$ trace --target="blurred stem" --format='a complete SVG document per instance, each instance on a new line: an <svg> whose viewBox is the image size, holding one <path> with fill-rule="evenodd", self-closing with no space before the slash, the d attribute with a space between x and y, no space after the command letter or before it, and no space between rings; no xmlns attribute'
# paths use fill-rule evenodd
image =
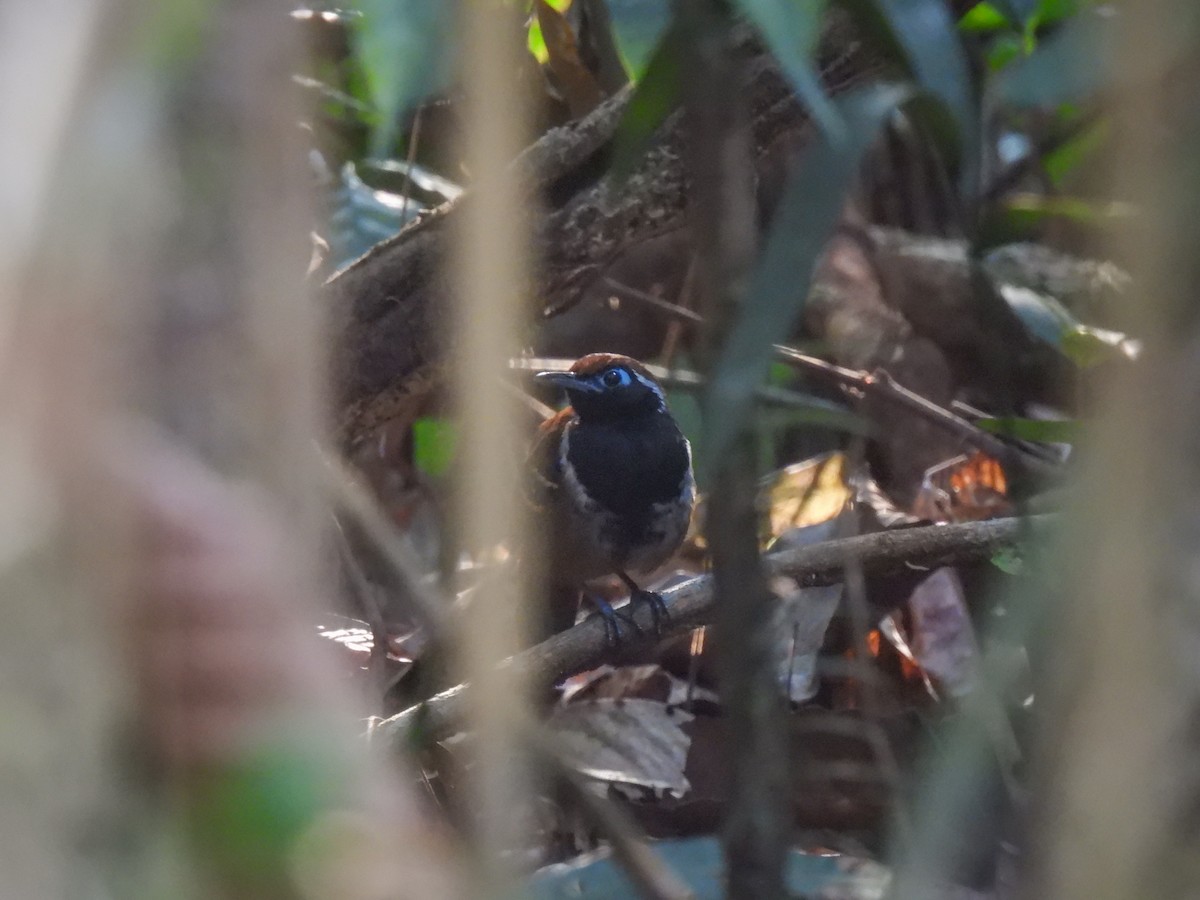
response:
<svg viewBox="0 0 1200 900"><path fill-rule="evenodd" d="M457 398L460 415L459 461L462 473L457 510L458 535L466 551L488 557L507 539L511 546L522 546L518 471L521 420L514 415L501 377L518 346L527 289L528 222L522 212L528 204L512 164L527 140L527 113L524 94L511 89L511 77L524 50L517 11L509 4L482 2L462 6L465 158L473 178L470 203L464 205L456 236L458 243L453 275L457 294ZM515 566L488 587L495 595L473 605L461 628L460 669L472 686L467 694L472 729L478 735L470 780L481 863L473 895L487 897L505 894L513 876L508 867L529 833L528 770L521 753L518 724L523 715L524 679L516 667L499 665L523 644L519 604L530 592L518 588Z"/></svg>
<svg viewBox="0 0 1200 900"><path fill-rule="evenodd" d="M784 730L785 710L773 676L770 633L772 599L759 556L755 442L751 431L739 437L727 462L717 475L709 500L708 535L713 553L716 624L721 651L721 690L730 734L732 798L724 829L729 898L784 898L783 870L788 840L787 773ZM720 0L680 0L679 9L687 36L686 99L691 135L691 171L694 187L693 221L702 309L710 327L706 355L710 366L723 338L740 315L756 239L751 140L743 102L744 70L732 51L730 12Z"/></svg>
<svg viewBox="0 0 1200 900"><path fill-rule="evenodd" d="M731 739L732 799L724 828L729 898L768 898L785 896L783 874L789 831L788 804L789 792L784 727L786 711L774 678L771 629L773 602L757 551L758 513L755 506L756 484L754 435L744 434L736 443L727 468L719 475L709 502L709 537L713 553L716 624L721 666L721 694Z"/></svg>
<svg viewBox="0 0 1200 900"><path fill-rule="evenodd" d="M1076 510L1067 559L1071 578L1040 686L1039 785L1033 875L1025 896L1079 898L1194 896L1200 876L1197 749L1200 744L1200 673L1195 666L1200 639L1200 464L1200 425L1195 398L1200 390L1200 331L1196 297L1200 281L1194 224L1200 212L1200 114L1193 100L1200 85L1200 8L1184 0L1149 0L1122 17L1122 46L1113 66L1122 71L1154 59L1153 76L1126 91L1118 120L1113 195L1132 199L1142 212L1121 235L1121 251L1139 288L1138 302L1118 306L1118 323L1145 341L1145 351L1134 365L1122 366L1096 395L1104 404L1090 442L1080 448L1081 471L1088 488Z"/></svg>

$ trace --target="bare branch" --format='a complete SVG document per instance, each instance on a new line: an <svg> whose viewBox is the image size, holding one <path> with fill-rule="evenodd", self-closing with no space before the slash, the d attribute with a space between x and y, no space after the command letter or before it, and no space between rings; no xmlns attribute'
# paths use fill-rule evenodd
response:
<svg viewBox="0 0 1200 900"><path fill-rule="evenodd" d="M951 525L939 525L889 531L826 542L766 555L763 561L769 575L788 575L805 587L840 582L848 559L858 559L866 576L888 576L918 569L983 562L999 551L1012 548L1034 531L1044 529L1056 519L1052 514L1019 519L1011 518ZM597 666L611 655L603 622L595 616L518 654L506 663L523 667L532 685L551 683L569 674ZM375 725L373 733L400 749L406 748L409 728L418 727L434 736L445 735L460 727L462 685L458 685ZM666 633L680 633L712 622L714 610L711 576L698 576L663 593L672 617L664 627ZM650 609L643 606L629 612L648 636L654 628Z"/></svg>

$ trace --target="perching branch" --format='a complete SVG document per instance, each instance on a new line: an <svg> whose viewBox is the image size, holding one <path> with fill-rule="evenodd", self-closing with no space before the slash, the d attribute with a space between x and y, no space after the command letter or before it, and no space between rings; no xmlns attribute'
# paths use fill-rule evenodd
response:
<svg viewBox="0 0 1200 900"><path fill-rule="evenodd" d="M825 542L766 555L763 559L768 575L787 575L806 587L839 582L848 559L857 559L867 577L878 577L949 565L961 565L985 561L999 551L1014 548L1033 531L1046 528L1055 520L1054 514L895 530ZM603 622L595 616L517 655L508 663L524 667L530 684L545 684L601 664L611 655ZM414 725L437 737L461 727L462 684L376 724L372 733L400 749L407 747L407 734ZM664 625L664 634L680 633L711 623L714 611L711 577L704 574L663 592L670 611L670 621ZM644 605L628 611L647 637L653 632L652 612Z"/></svg>

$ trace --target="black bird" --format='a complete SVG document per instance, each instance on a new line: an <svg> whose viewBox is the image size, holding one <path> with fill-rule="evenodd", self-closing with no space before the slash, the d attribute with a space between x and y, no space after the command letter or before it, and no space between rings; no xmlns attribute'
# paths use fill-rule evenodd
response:
<svg viewBox="0 0 1200 900"><path fill-rule="evenodd" d="M603 575L616 573L631 590L631 600L651 603L657 629L667 614L661 595L640 589L631 574L646 574L669 560L687 534L695 497L690 448L669 410L661 387L644 366L629 357L597 352L580 358L568 372L541 372L537 378L564 389L572 404L544 423L530 453L537 523L548 551L549 615L545 630L552 633L573 625L583 583ZM589 598L605 618L611 643L619 642L620 634L613 609L595 596Z"/></svg>

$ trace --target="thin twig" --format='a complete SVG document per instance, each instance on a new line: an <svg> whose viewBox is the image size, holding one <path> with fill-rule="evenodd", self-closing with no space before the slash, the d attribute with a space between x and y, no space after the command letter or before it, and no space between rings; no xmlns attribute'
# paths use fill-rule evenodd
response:
<svg viewBox="0 0 1200 900"><path fill-rule="evenodd" d="M651 849L633 818L614 802L594 793L571 765L552 734L540 725L534 724L522 731L527 746L536 763L547 771L566 789L579 812L611 843L614 858L625 870L641 896L650 900L694 900L695 894L663 859Z"/></svg>
<svg viewBox="0 0 1200 900"><path fill-rule="evenodd" d="M1015 547L1019 540L1055 521L1055 515L1018 518L894 530L835 540L768 554L763 559L769 576L788 575L804 587L840 582L848 558L858 558L867 577L881 577L919 569L986 561L998 551ZM572 673L594 667L610 657L611 649L603 621L595 616L515 656L510 663L526 669L532 684L551 683ZM443 736L461 726L461 696L464 686L459 685L377 724L377 731L396 748L405 748L409 728L418 724L434 736ZM663 634L681 633L711 623L714 610L711 576L702 575L662 592L670 610L670 620L663 624ZM649 636L656 627L648 604L628 611L636 624Z"/></svg>
<svg viewBox="0 0 1200 900"><path fill-rule="evenodd" d="M400 581L405 595L435 637L447 635L448 619L445 606L421 577L421 566L415 554L384 514L371 494L360 482L349 466L336 456L319 449L328 488L337 503L358 522L366 537L371 541Z"/></svg>
<svg viewBox="0 0 1200 900"><path fill-rule="evenodd" d="M1043 478L1061 477L1063 467L1021 444L1015 444L980 428L961 416L897 383L886 371L880 370L874 373L846 368L801 352L782 344L776 344L772 347L776 358L794 367L811 373L841 388L898 405L951 433L966 443L979 449L1009 465ZM605 283L626 298L634 300L679 320L699 325L705 320L696 312L608 277Z"/></svg>
<svg viewBox="0 0 1200 900"><path fill-rule="evenodd" d="M640 290L610 277L605 277L605 283L614 290L628 298L633 299L658 310L668 314L676 319L683 320L696 324L703 324L704 318L700 314L680 305Z"/></svg>
<svg viewBox="0 0 1200 900"><path fill-rule="evenodd" d="M707 535L712 556L715 634L720 646L717 662L725 720L737 739L726 748L730 796L721 824L726 896L732 900L784 898L790 822L791 767L788 757L785 702L777 683L773 613L775 604L758 546L757 443L752 429L741 428L715 468L708 497ZM757 253L752 136L742 91L748 75L730 40L732 12L721 0L682 0L677 4L683 35L684 99L689 138L685 155L693 186L690 225L696 251L697 303L707 321L698 356L708 374L727 347L730 332L751 317L745 292Z"/></svg>
<svg viewBox="0 0 1200 900"><path fill-rule="evenodd" d="M884 370L868 373L845 368L781 345L775 345L774 350L777 358L786 363L817 375L842 387L901 406L1005 463L1039 477L1050 479L1062 478L1062 467L982 429L947 409L899 384Z"/></svg>
<svg viewBox="0 0 1200 900"><path fill-rule="evenodd" d="M412 186L412 172L419 144L424 105L418 105L413 120L413 125L410 131L408 151L406 157L406 164L402 194L401 214L407 222L408 214L408 207Z"/></svg>
<svg viewBox="0 0 1200 900"><path fill-rule="evenodd" d="M386 663L388 651L388 639L384 615L378 598L351 546L343 525L335 516L334 527L337 537L338 553L372 634L372 645L369 657L368 669L375 684L383 689L386 679Z"/></svg>

